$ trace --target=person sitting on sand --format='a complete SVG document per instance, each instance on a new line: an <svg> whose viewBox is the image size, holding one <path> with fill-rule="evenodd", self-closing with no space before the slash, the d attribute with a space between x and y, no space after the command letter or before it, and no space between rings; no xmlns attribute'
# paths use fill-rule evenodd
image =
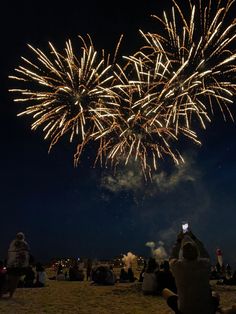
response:
<svg viewBox="0 0 236 314"><path fill-rule="evenodd" d="M36 266L36 281L34 285L34 287L45 287L46 283L46 276L47 278L45 270L41 263L37 263Z"/></svg>
<svg viewBox="0 0 236 314"><path fill-rule="evenodd" d="M170 267L175 278L178 294L178 295L168 289L164 289L162 293L163 297L166 299L169 306L175 313L188 314L213 314L218 310L219 302L219 297L211 291L209 280L210 267L209 256L202 243L189 231L186 233L181 232L178 236L177 241L173 249L170 259ZM232 308L229 312L221 312L224 313L235 313ZM182 258L180 252L182 249Z"/></svg>
<svg viewBox="0 0 236 314"><path fill-rule="evenodd" d="M120 283L127 283L129 282L129 278L128 273L124 267L122 267L120 271L119 280Z"/></svg>
<svg viewBox="0 0 236 314"><path fill-rule="evenodd" d="M129 282L133 282L137 279L135 279L133 271L131 267L129 267L127 272L128 276L128 280Z"/></svg>
<svg viewBox="0 0 236 314"><path fill-rule="evenodd" d="M90 259L87 260L86 271L86 277L87 281L91 280L91 276L92 268L93 264L92 266L92 260Z"/></svg>
<svg viewBox="0 0 236 314"><path fill-rule="evenodd" d="M159 266L155 259L154 258L150 258L148 261L146 270L145 271L143 275L142 290L143 294L148 295L153 295L157 294L157 289L158 285L157 280L157 274L159 271Z"/></svg>
<svg viewBox="0 0 236 314"><path fill-rule="evenodd" d="M219 274L218 274L216 266L211 265L213 266L211 266L210 275L210 279L213 280L219 279Z"/></svg>
<svg viewBox="0 0 236 314"><path fill-rule="evenodd" d="M143 282L143 278L147 265L146 260L144 260L144 264L139 276L139 282Z"/></svg>
<svg viewBox="0 0 236 314"><path fill-rule="evenodd" d="M81 270L79 269L79 265L77 261L76 260L72 266L70 266L69 271L69 280L72 281L83 281L84 279L84 275L83 270Z"/></svg>
<svg viewBox="0 0 236 314"><path fill-rule="evenodd" d="M230 264L227 264L226 267L225 278L228 279L232 278L232 272Z"/></svg>
<svg viewBox="0 0 236 314"><path fill-rule="evenodd" d="M32 288L34 286L35 274L34 270L33 270L32 266L30 266L26 269L25 274L25 276L23 280L23 287L26 288Z"/></svg>
<svg viewBox="0 0 236 314"><path fill-rule="evenodd" d="M94 284L103 285L114 285L116 281L116 278L114 272L106 265L101 265L97 267L97 268L93 270L92 275L92 280Z"/></svg>
<svg viewBox="0 0 236 314"><path fill-rule="evenodd" d="M59 263L57 267L57 270L56 275L59 275L63 273L63 267L61 263Z"/></svg>
<svg viewBox="0 0 236 314"><path fill-rule="evenodd" d="M158 288L157 286L158 293L160 296L164 288L170 289L172 291L176 293L177 293L177 289L174 276L170 270L170 266L168 261L166 259L160 266L160 271L156 273L157 277L157 282Z"/></svg>
<svg viewBox="0 0 236 314"><path fill-rule="evenodd" d="M4 262L2 261L0 261L0 298L1 298L5 291L6 286L7 282L7 271L5 266L4 268Z"/></svg>
<svg viewBox="0 0 236 314"><path fill-rule="evenodd" d="M220 280L216 283L219 285L236 285L236 272L235 270L232 276L233 277L228 278L226 277L221 280Z"/></svg>

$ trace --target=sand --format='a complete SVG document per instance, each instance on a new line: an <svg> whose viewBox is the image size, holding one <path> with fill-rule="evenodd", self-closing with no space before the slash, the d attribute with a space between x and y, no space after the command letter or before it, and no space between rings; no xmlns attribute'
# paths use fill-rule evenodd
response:
<svg viewBox="0 0 236 314"><path fill-rule="evenodd" d="M18 288L12 299L0 299L0 313L15 314L33 314L54 313L58 314L62 313L67 314L73 313L84 314L157 314L169 314L173 313L167 307L163 299L157 296L146 296L142 295L141 288L139 283L125 284L118 283L114 286L97 286L85 281L83 282L55 281L48 280L47 287L43 288ZM218 286L214 285L214 290L218 291L221 297L221 303L226 307L236 302L236 287Z"/></svg>

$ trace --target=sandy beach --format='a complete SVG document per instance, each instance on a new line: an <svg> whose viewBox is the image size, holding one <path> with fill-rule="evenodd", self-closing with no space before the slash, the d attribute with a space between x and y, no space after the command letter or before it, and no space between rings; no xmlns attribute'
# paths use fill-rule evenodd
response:
<svg viewBox="0 0 236 314"><path fill-rule="evenodd" d="M28 314L59 313L98 314L155 314L169 314L173 313L167 307L163 299L157 296L144 296L141 291L141 287L139 283L125 284L118 283L113 286L97 286L85 281L83 282L56 281L48 280L47 287L43 288L18 288L14 296L11 300L5 298L0 300L0 313L15 314ZM236 302L236 287L224 286L216 286L213 282L213 288L221 295L221 302L226 308Z"/></svg>

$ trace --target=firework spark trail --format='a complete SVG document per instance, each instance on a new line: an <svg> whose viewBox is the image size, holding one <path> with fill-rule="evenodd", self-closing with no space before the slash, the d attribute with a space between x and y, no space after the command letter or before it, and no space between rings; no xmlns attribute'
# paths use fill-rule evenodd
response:
<svg viewBox="0 0 236 314"><path fill-rule="evenodd" d="M158 99L163 87L163 78L167 70L166 65L162 64L162 56L158 56L158 74L153 75L145 70L145 65L141 59L131 56L128 60L128 65L131 69L131 73L132 81L127 77L129 71L125 71L117 65L117 70L113 72L117 80L112 89L117 95L116 99L120 101L119 109L120 113L116 118L116 123L110 136L110 143L104 148L109 159L115 164L122 163L126 164L132 159L138 161L144 174L151 175L152 171L157 169L157 163L158 159L168 156L177 164L183 162L183 158L176 148L176 144L178 140L174 128L170 126L166 127L167 123L166 119L167 113L163 101ZM199 143L194 132L185 127L179 126L179 133L186 136L197 143ZM156 92L157 78L158 77L160 88L160 92Z"/></svg>
<svg viewBox="0 0 236 314"><path fill-rule="evenodd" d="M34 63L25 58L21 58L27 64L16 69L17 76L10 76L10 78L22 81L29 85L33 85L33 89L13 89L9 90L22 95L14 100L17 102L30 102L31 105L18 115L33 115L32 129L35 130L41 125L45 134L45 139L50 138L51 142L50 149L64 135L69 133L71 143L75 137L78 143L77 152L75 155L75 161L79 160L81 152L86 144L93 139L93 134L97 132L105 133L114 119L114 115L117 114L117 102L114 101L114 96L110 88L113 76L110 70L111 66L104 57L99 59L91 41L88 46L85 41L81 38L83 44L80 58L76 57L73 50L71 42L67 40L64 54L59 53L50 42L50 57L48 57L39 49L29 46L35 54L37 59Z"/></svg>
<svg viewBox="0 0 236 314"><path fill-rule="evenodd" d="M189 8L188 13L174 0L171 13L163 12L163 17L154 16L162 27L159 33L148 33L140 32L146 43L137 53L123 59L127 63L122 67L115 63L120 41L118 43L113 61L110 63L110 55L105 55L104 51L99 55L95 49L90 38L88 45L82 37L82 47L79 56L75 55L70 41L66 42L65 52L59 53L50 42L50 57L40 50L30 46L36 57L36 62L23 58L24 65L16 69L17 75L9 77L21 83L31 85L31 89L12 89L11 91L22 95L14 101L31 103L20 115L33 115L32 130L42 126L46 137L51 140L50 149L64 135L69 134L70 142L76 140L78 144L74 158L76 165L86 145L91 141L99 142L95 164L99 159L102 164L110 162L114 166L127 163L133 160L139 163L145 176L158 168L158 160L169 157L177 164L184 161L178 146L178 139L183 136L193 142L200 144L196 131L200 127L205 128L219 106L225 120L228 115L233 119L230 109L235 93L236 54L234 49L236 20L229 24L226 19L235 0L219 0L216 4L209 1L208 6L204 6L202 0L188 0Z"/></svg>
<svg viewBox="0 0 236 314"><path fill-rule="evenodd" d="M158 16L153 16L162 24L162 36L158 33L141 33L147 44L139 53L148 69L156 69L156 55L163 54L168 64L168 70L165 77L166 83L162 91L162 95L165 99L165 105L168 109L167 127L174 122L177 136L180 124L190 128L194 116L199 120L202 127L206 129L206 122L211 121L211 117L215 110L217 104L226 120L226 112L233 119L228 106L233 103L233 97L235 94L235 86L236 55L235 51L231 51L230 46L235 40L236 22L227 23L226 18L235 0L219 1L215 8L209 1L209 7L202 7L202 1L189 1L190 14L186 15L185 11L181 9L177 2L173 0L172 15L169 16L165 11L162 18ZM226 2L225 6L222 5Z"/></svg>
<svg viewBox="0 0 236 314"><path fill-rule="evenodd" d="M186 17L177 2L173 1L172 14L163 13L163 18L155 16L164 26L164 35L140 32L147 44L135 54L128 58L128 64L132 67L131 75L126 74L127 66L116 75L118 82L115 88L121 101L120 108L121 121L117 124L119 137L114 136L108 158L122 160L127 164L130 159L139 160L144 173L157 169L157 160L167 155L171 157L176 164L183 160L182 155L175 148L179 136L184 135L200 145L195 130L197 120L202 128L206 129L206 123L210 121L217 104L226 120L226 111L233 120L228 104L232 104L235 93L235 62L236 54L230 50L230 45L235 39L235 21L228 25L225 20L234 1L228 0L224 8L222 0L215 8L209 1L209 7L202 7L202 1L189 1L190 14Z"/></svg>

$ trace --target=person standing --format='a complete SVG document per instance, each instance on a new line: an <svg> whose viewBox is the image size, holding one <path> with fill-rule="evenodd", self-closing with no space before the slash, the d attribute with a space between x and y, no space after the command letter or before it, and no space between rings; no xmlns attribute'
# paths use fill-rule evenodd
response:
<svg viewBox="0 0 236 314"><path fill-rule="evenodd" d="M29 265L29 260L30 256L29 251L29 246L27 242L25 241L25 237L24 233L20 232L18 232L15 239L11 242L8 250L7 263L8 285L9 295L10 299L13 295L18 285L21 276L25 274L25 272Z"/></svg>

